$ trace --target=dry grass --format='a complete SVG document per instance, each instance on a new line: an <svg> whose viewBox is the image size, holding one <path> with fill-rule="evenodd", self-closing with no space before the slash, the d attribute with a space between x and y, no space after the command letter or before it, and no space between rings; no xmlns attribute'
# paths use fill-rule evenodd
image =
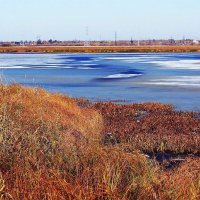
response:
<svg viewBox="0 0 200 200"><path fill-rule="evenodd" d="M16 85L6 86L0 85L0 170L2 174L0 177L0 199L15 199L20 200L31 199L36 200L40 199L57 200L67 199L104 200L117 199L121 200L132 199L157 199L161 200L174 199L199 199L200 191L200 179L199 174L200 159L195 159L187 160L178 168L173 171L164 171L158 166L156 162L149 159L133 147L131 152L129 148L132 144L126 141L113 145L104 145L101 143L103 134L101 135L104 126L102 116L92 108L80 108L77 104L76 100L56 94L50 94L43 90L26 88ZM155 104L146 104L145 108L150 111L156 110L158 112L172 112L170 106L162 106ZM125 108L126 112L130 110ZM118 109L114 115L117 115ZM142 106L138 104L138 108Z"/></svg>
<svg viewBox="0 0 200 200"><path fill-rule="evenodd" d="M71 52L72 53L113 53L120 52L125 53L130 52L150 52L148 53L155 52L200 52L200 46L119 46L121 47L115 46L92 46L88 47L82 46L19 46L15 47L11 46L12 47L0 47L0 53L26 52L27 53L35 52L44 53L67 53Z"/></svg>
<svg viewBox="0 0 200 200"><path fill-rule="evenodd" d="M200 159L188 159L183 163L181 167L173 171L166 173L166 178L167 180L165 185L164 186L163 190L165 191L163 197L169 199L176 199L187 200L200 199Z"/></svg>
<svg viewBox="0 0 200 200"><path fill-rule="evenodd" d="M97 103L91 106L95 109L99 110L103 117L104 121L104 128L103 132L106 138L106 133L111 133L117 142L126 142L130 143L133 148L138 149L145 152L163 152L180 153L178 154L187 153L200 154L200 120L194 118L195 113L183 112L179 112L173 111L173 107L169 105L165 105L157 103L131 104L133 105L119 105L111 103Z"/></svg>

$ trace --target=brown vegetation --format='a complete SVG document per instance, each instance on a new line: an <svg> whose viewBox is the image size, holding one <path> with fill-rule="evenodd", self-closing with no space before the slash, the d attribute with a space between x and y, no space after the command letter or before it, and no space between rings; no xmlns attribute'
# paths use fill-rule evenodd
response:
<svg viewBox="0 0 200 200"><path fill-rule="evenodd" d="M139 52L143 53L145 52L149 53L158 52L200 52L200 46L118 46L89 46L90 47L84 46L15 46L11 46L9 47L0 47L0 53L115 53L119 52L124 53L130 53Z"/></svg>
<svg viewBox="0 0 200 200"><path fill-rule="evenodd" d="M128 105L119 105L111 103L95 103L92 107L100 111L104 119L104 127L103 134L111 133L117 142L128 142L135 149L139 149L145 152L155 152L153 153L162 152L178 153L180 154L187 153L200 154L200 119L195 119L195 113L185 112L179 112L173 111L172 106L155 103L136 104Z"/></svg>
<svg viewBox="0 0 200 200"><path fill-rule="evenodd" d="M134 138L128 139L131 135L130 126L126 123L132 123L136 126L135 120L141 120L138 124L151 127L145 135L142 131L140 136L150 138L148 134L156 135L156 131L161 135L161 130L160 122L164 126L162 130L168 132L175 129L174 123L180 123L178 129L170 136L179 132L183 127L183 143L185 142L184 137L188 135L186 132L191 129L186 126L197 126L198 122L192 119L192 113L175 113L170 106L158 104L140 104L129 106L123 106L111 104L112 103L91 105L87 102L76 100L56 94L51 94L39 89L34 89L26 88L16 85L6 86L0 85L0 195L0 199L32 199L36 200L41 199L57 200L68 199L114 199L151 199L157 199L161 200L170 199L200 199L200 158L190 158L185 161L178 167L169 171L163 169L154 161L149 159L138 150L143 146L141 141L138 146L134 144ZM117 136L118 143L105 141L104 133L110 131ZM167 118L159 119L159 113L166 114ZM143 112L151 113L144 118L140 118L141 114L147 114ZM172 113L172 120L165 125L165 124ZM153 127L150 126L153 120L157 120ZM116 128L123 132L116 134ZM126 127L127 133L121 126ZM109 124L109 119L114 125ZM170 143L168 148L171 148L172 143ZM187 124L182 123L183 119ZM137 125L136 130L140 127Z"/></svg>

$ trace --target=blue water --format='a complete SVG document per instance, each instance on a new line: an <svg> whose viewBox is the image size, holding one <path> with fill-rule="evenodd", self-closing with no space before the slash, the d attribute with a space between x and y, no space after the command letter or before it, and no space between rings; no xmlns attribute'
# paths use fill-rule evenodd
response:
<svg viewBox="0 0 200 200"><path fill-rule="evenodd" d="M12 83L19 83L27 86L44 88L52 92L58 92L75 97L84 97L94 101L103 100L103 101L114 100L126 100L125 103L138 102L159 102L173 104L177 110L200 110L200 54L196 53L187 53L173 54L169 53L141 54L136 54L0 54L0 81L7 84Z"/></svg>

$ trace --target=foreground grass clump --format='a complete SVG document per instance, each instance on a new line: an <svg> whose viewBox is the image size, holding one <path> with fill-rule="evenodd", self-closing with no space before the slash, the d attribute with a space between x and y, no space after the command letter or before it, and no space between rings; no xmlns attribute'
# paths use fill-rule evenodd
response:
<svg viewBox="0 0 200 200"><path fill-rule="evenodd" d="M193 159L187 160L178 168L173 171L164 171L159 167L155 161L149 159L135 148L130 151L129 146L132 148L132 144L125 141L114 145L110 144L104 145L101 140L105 137L101 133L105 130L102 116L95 109L89 108L80 108L74 99L55 94L50 94L43 90L26 88L16 85L6 86L0 85L0 199L32 199L36 200L41 199L57 200L64 199L127 199L198 199L200 194L200 187L199 183L200 179L199 173L200 159ZM146 108L150 110L157 109L155 105L149 104ZM166 106L163 112L171 108Z"/></svg>

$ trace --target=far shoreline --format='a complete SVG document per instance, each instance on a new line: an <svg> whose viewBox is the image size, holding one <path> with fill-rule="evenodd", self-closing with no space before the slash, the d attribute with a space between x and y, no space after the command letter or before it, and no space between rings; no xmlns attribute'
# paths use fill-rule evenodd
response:
<svg viewBox="0 0 200 200"><path fill-rule="evenodd" d="M0 53L200 53L200 45L196 46L0 46Z"/></svg>

